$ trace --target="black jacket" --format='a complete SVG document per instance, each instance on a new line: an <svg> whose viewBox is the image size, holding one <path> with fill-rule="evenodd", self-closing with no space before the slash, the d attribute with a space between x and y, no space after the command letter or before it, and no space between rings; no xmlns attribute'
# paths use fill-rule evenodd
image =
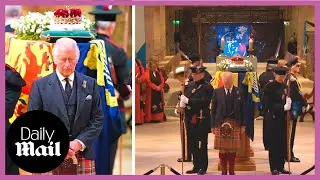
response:
<svg viewBox="0 0 320 180"><path fill-rule="evenodd" d="M224 120L227 115L226 102L226 95L224 87L220 87L222 88L215 89L212 98L211 119L211 128L215 128L220 127ZM243 94L240 90L240 89L234 86L233 86L231 94L233 98L234 104L234 114L236 119L235 120L238 125L241 126L243 125L243 111L244 103Z"/></svg>

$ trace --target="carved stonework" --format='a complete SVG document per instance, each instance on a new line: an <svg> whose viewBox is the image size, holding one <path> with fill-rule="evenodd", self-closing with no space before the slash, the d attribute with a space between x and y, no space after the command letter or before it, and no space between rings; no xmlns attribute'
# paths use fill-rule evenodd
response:
<svg viewBox="0 0 320 180"><path fill-rule="evenodd" d="M314 80L314 72L315 54L314 50L315 44L314 32L313 31L311 32L307 32L308 42L307 47L308 45L308 52L306 60L306 77L309 79Z"/></svg>

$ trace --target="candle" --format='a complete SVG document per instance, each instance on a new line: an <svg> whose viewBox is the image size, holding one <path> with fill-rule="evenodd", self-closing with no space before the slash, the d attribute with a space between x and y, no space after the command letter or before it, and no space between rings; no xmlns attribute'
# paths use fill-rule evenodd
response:
<svg viewBox="0 0 320 180"><path fill-rule="evenodd" d="M254 42L253 38L250 38L249 43L249 50L253 50L253 42Z"/></svg>
<svg viewBox="0 0 320 180"><path fill-rule="evenodd" d="M225 41L223 37L221 39L221 50L224 50L224 47Z"/></svg>

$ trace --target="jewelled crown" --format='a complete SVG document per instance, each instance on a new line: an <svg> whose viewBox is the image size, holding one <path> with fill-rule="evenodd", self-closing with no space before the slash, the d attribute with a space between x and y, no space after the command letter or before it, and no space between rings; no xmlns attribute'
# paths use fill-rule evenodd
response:
<svg viewBox="0 0 320 180"><path fill-rule="evenodd" d="M78 8L71 8L67 7L65 8L57 9L54 13L54 20L55 24L81 24L82 20L82 11Z"/></svg>

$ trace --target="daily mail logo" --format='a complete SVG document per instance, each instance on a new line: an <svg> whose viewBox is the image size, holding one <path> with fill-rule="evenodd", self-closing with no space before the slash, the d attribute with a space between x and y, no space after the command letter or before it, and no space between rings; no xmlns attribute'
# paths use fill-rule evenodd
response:
<svg viewBox="0 0 320 180"><path fill-rule="evenodd" d="M60 142L57 142L53 143L52 140L55 130L54 130L50 133L44 127L39 130L30 130L30 128L26 127L22 127L21 130L21 138L22 142L17 142L15 143L17 150L17 151L16 155L20 157L21 156L61 156L60 147ZM35 147L35 145L32 141L37 141L39 140L48 140L48 142L49 146L42 145L38 147Z"/></svg>
<svg viewBox="0 0 320 180"><path fill-rule="evenodd" d="M63 121L53 114L45 111L36 110L38 111L30 111L19 116L11 125L7 133L6 146L8 154L14 163L20 168L31 173L46 173L53 170L62 164L66 157L69 149L69 144L70 144L68 131Z"/></svg>

